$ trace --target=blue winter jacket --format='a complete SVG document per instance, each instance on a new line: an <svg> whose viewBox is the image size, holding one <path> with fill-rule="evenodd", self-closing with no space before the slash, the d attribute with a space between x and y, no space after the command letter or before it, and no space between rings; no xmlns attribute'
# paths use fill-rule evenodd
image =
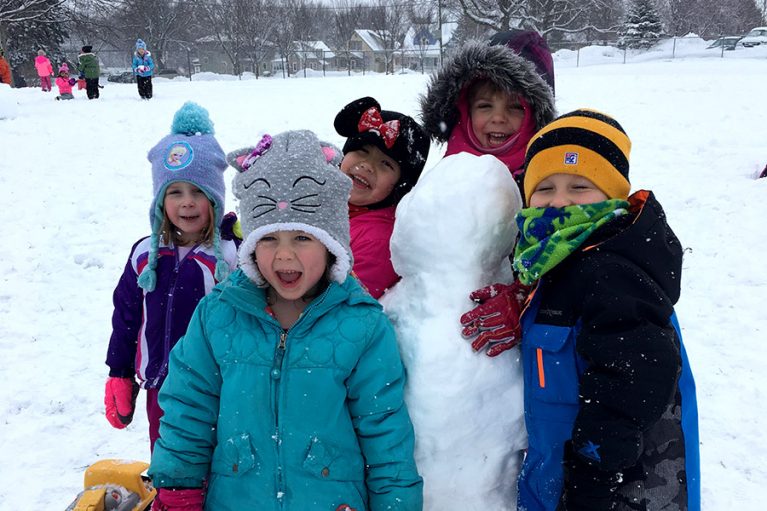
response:
<svg viewBox="0 0 767 511"><path fill-rule="evenodd" d="M579 249L543 275L522 318L522 352L528 449L519 480L518 510L525 511L605 511L700 510L700 478L697 409L694 381L673 307L680 295L682 245L666 222L662 208L650 192L641 191L630 197L631 214L598 229Z"/></svg>
<svg viewBox="0 0 767 511"><path fill-rule="evenodd" d="M149 51L145 51L143 57L136 52L134 52L132 62L132 68L135 75L143 77L152 77L154 69L154 64L153 60ZM138 71L138 66L144 66L144 71Z"/></svg>
<svg viewBox="0 0 767 511"><path fill-rule="evenodd" d="M359 511L422 510L422 484L413 459L414 433L403 398L405 376L393 330L377 302L352 278L331 285L309 305L295 325L286 332L266 311L265 291L254 284L239 269L199 303L186 334L172 351L169 374L160 392L160 405L165 412L149 470L155 486L197 488L208 480L205 509L219 511L251 509L262 511L334 511L343 503Z"/></svg>

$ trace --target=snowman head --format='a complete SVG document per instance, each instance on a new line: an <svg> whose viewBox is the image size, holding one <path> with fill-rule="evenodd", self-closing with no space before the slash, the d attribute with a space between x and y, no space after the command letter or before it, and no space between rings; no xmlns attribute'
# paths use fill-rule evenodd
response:
<svg viewBox="0 0 767 511"><path fill-rule="evenodd" d="M438 273L447 276L454 272L484 274L495 272L512 251L517 233L514 216L523 206L518 188L508 169L500 160L490 155L477 156L466 153L460 153L443 158L436 166L425 172L411 192L402 199L396 211L396 221L391 240L392 261L398 274L404 277L422 273Z"/></svg>

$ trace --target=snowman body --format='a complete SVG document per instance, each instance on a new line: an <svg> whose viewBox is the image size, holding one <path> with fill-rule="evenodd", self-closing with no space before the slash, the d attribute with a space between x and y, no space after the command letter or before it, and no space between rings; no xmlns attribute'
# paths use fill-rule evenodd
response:
<svg viewBox="0 0 767 511"><path fill-rule="evenodd" d="M512 281L509 258L517 233L514 216L522 204L518 189L507 168L495 157L460 153L445 158L423 175L416 186L399 204L391 244L392 263L402 280L380 299L396 330L401 353L407 371L406 400L416 433L416 461L424 482L424 511L516 510L516 482L526 441L523 410L523 388L519 348L513 348L493 358L472 350L470 344L461 334L460 315L476 306L467 298L472 291L492 283Z"/></svg>

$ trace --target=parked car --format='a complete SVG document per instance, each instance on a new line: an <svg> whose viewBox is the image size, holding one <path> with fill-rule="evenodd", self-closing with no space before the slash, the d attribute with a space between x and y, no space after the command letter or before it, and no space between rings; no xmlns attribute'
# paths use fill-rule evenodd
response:
<svg viewBox="0 0 767 511"><path fill-rule="evenodd" d="M154 73L155 76L165 78L172 79L179 75L179 73L174 69L170 69L166 68Z"/></svg>
<svg viewBox="0 0 767 511"><path fill-rule="evenodd" d="M109 82L124 83L135 83L135 77L133 71L125 71L108 75L107 79Z"/></svg>
<svg viewBox="0 0 767 511"><path fill-rule="evenodd" d="M724 36L717 39L710 44L706 49L717 48L722 48L725 50L735 50L737 43L741 40L742 36Z"/></svg>
<svg viewBox="0 0 767 511"><path fill-rule="evenodd" d="M750 47L757 46L761 44L767 45L767 26L763 26L754 28L745 36L739 41L739 44L745 47Z"/></svg>

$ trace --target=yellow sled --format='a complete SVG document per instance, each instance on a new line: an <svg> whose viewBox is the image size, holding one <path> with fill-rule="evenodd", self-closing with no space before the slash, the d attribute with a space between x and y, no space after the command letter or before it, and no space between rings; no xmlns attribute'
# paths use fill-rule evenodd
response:
<svg viewBox="0 0 767 511"><path fill-rule="evenodd" d="M152 485L151 480L144 474L149 465L143 462L111 459L107 459L95 463L86 470L84 481L84 489L65 511L144 511L149 509L156 495L156 490Z"/></svg>

